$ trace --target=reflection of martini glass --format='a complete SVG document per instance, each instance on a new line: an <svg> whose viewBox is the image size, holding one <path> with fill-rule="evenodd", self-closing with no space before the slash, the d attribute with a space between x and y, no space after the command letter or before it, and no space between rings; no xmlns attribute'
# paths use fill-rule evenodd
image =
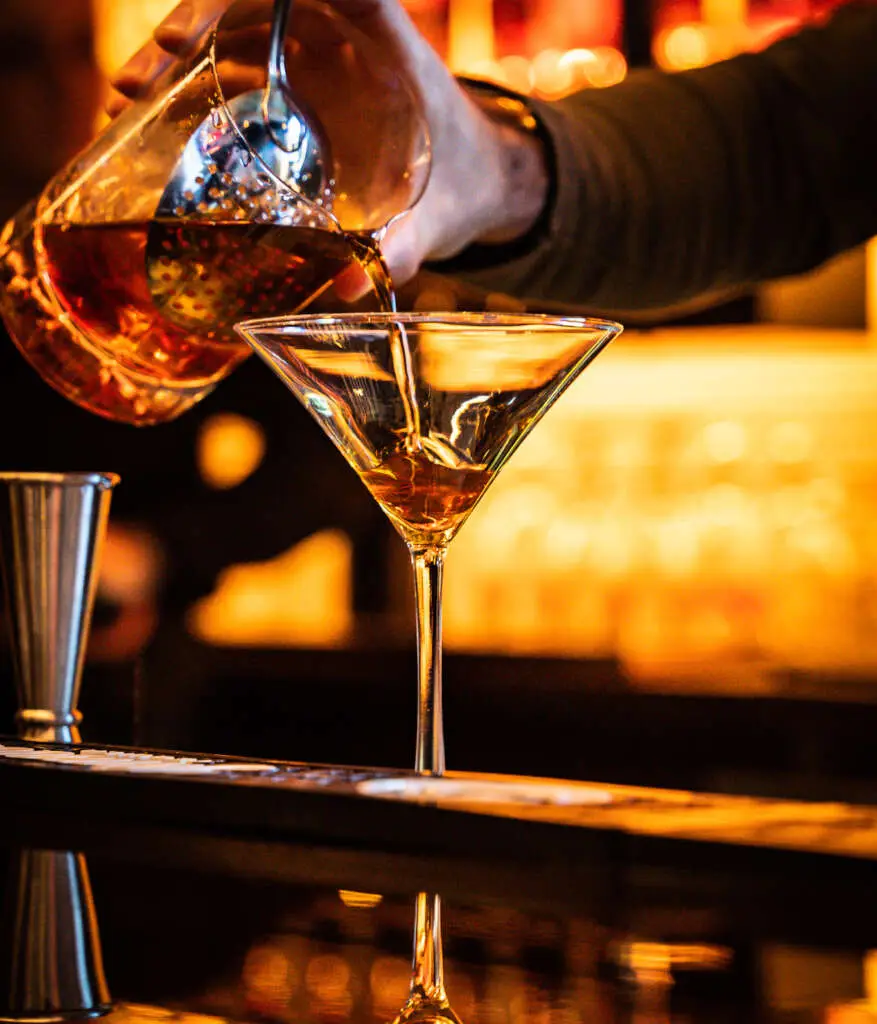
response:
<svg viewBox="0 0 877 1024"><path fill-rule="evenodd" d="M450 1005L444 983L443 950L441 930L441 897L434 893L420 892L417 897L415 908L415 917L412 972L408 999L393 1024L460 1024L460 1020Z"/></svg>
<svg viewBox="0 0 877 1024"><path fill-rule="evenodd" d="M447 546L505 462L560 394L621 329L616 323L571 317L557 318L536 315L363 313L332 316L295 316L249 321L237 329L304 404L363 480L408 546L413 563L416 595L419 677L416 771L439 776L444 770L441 683L441 587L443 562Z"/></svg>

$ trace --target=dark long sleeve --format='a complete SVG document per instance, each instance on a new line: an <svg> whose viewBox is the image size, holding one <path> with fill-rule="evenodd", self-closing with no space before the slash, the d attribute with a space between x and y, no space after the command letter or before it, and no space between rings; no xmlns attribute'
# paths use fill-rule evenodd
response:
<svg viewBox="0 0 877 1024"><path fill-rule="evenodd" d="M574 304L600 310L653 308L675 304L697 296L805 271L877 233L877 5L856 3L841 9L826 25L808 28L758 54L743 55L702 69L682 73L636 72L615 88L582 91L557 103L534 103L549 142L555 193L540 229L525 247L474 246L442 267L479 286L532 299Z"/></svg>

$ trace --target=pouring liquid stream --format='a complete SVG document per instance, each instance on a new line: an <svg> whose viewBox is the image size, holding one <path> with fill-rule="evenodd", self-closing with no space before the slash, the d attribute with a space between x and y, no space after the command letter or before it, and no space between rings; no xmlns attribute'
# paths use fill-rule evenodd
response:
<svg viewBox="0 0 877 1024"><path fill-rule="evenodd" d="M392 325L389 340L393 370L405 414L405 452L412 455L423 451L419 412L417 404L414 373L410 349L404 327L400 324ZM398 312L396 297L390 273L379 247L379 237L372 235L364 245L364 253L361 263L370 279L381 309L392 314Z"/></svg>
<svg viewBox="0 0 877 1024"><path fill-rule="evenodd" d="M404 324L391 318L387 324L390 365L395 381L395 393L402 407L404 426L400 427L398 447L381 454L380 461L358 471L364 483L406 540L419 542L444 538L445 543L456 532L484 491L492 475L488 467L470 458L445 436L430 429L424 431L417 396L417 378L410 343ZM391 314L398 311L390 274L379 248L379 238L358 239L361 248L360 265L368 276L380 307Z"/></svg>

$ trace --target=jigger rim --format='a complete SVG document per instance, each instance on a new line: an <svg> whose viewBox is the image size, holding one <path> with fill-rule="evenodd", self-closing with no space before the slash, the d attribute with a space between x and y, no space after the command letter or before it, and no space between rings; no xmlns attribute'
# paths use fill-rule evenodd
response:
<svg viewBox="0 0 877 1024"><path fill-rule="evenodd" d="M115 473L92 472L25 472L3 471L0 474L0 483L16 483L53 485L78 487L92 485L107 489L114 487L120 482L120 477Z"/></svg>

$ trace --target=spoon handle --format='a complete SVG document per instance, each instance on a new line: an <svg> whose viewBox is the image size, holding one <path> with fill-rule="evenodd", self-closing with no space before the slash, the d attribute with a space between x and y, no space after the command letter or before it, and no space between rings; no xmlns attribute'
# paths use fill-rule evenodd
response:
<svg viewBox="0 0 877 1024"><path fill-rule="evenodd" d="M292 0L274 0L274 6L270 42L268 70L268 86L269 92L278 88L283 89L287 84L287 72L285 56L285 41L292 4Z"/></svg>

